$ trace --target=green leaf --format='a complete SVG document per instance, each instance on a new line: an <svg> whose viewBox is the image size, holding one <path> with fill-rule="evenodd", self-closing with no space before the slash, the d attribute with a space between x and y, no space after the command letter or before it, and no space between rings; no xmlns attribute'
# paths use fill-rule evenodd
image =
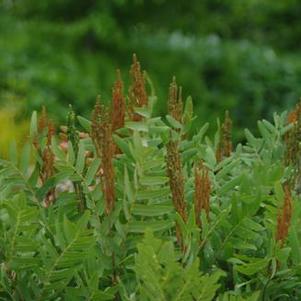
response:
<svg viewBox="0 0 301 301"><path fill-rule="evenodd" d="M51 144L51 148L52 150L55 155L59 160L64 161L66 156L64 152L60 146L59 145L59 141L58 143L57 139L53 138Z"/></svg>
<svg viewBox="0 0 301 301"><path fill-rule="evenodd" d="M234 188L240 183L242 176L243 175L239 175L233 178L229 181L224 184L219 190L219 194L222 195L223 195L228 192Z"/></svg>
<svg viewBox="0 0 301 301"><path fill-rule="evenodd" d="M262 121L258 121L257 123L259 131L260 131L260 133L265 140L267 141L271 139L271 134L265 125Z"/></svg>
<svg viewBox="0 0 301 301"><path fill-rule="evenodd" d="M182 129L183 127L183 125L171 116L170 115L166 115L166 118L169 124L175 129Z"/></svg>
<svg viewBox="0 0 301 301"><path fill-rule="evenodd" d="M128 121L125 123L125 127L126 127L132 130L143 132L148 132L148 128L146 124L147 123L141 122L134 122Z"/></svg>
<svg viewBox="0 0 301 301"><path fill-rule="evenodd" d="M261 259L255 258L251 259L250 258L250 263L246 263L242 265L237 265L235 268L237 271L245 275L250 276L251 276L261 271L266 268L269 262L269 259L265 258Z"/></svg>
<svg viewBox="0 0 301 301"><path fill-rule="evenodd" d="M151 185L149 186L156 185L163 185L169 181L168 177L160 176L144 176L140 178L140 183L143 185Z"/></svg>
<svg viewBox="0 0 301 301"><path fill-rule="evenodd" d="M169 229L173 227L174 225L174 221L170 220L163 220L161 221L130 221L128 225L128 231L134 233L143 233L147 230L145 229L150 229L155 232L157 231L161 231Z"/></svg>
<svg viewBox="0 0 301 301"><path fill-rule="evenodd" d="M166 214L168 214L174 211L174 207L172 205L150 204L144 205L146 204L134 204L131 210L132 214L137 215L150 217L154 216L158 216Z"/></svg>
<svg viewBox="0 0 301 301"><path fill-rule="evenodd" d="M193 102L191 96L187 96L189 97L186 99L184 111L183 116L183 120L184 124L188 124L192 121L193 115Z"/></svg>
<svg viewBox="0 0 301 301"><path fill-rule="evenodd" d="M196 148L191 148L183 152L182 153L182 159L184 165L187 161L192 160L193 160L197 153L198 153L198 149Z"/></svg>
<svg viewBox="0 0 301 301"><path fill-rule="evenodd" d="M289 236L289 244L292 248L292 253L291 251L292 259L295 265L299 265L301 261L301 255L300 250L301 252L301 246L300 241L297 230L295 225L294 225L290 227Z"/></svg>
<svg viewBox="0 0 301 301"><path fill-rule="evenodd" d="M157 198L163 198L168 196L170 192L170 189L168 188L161 188L163 189L149 190L141 190L137 192L137 197L136 195L137 200L143 200L143 199L147 200L151 200Z"/></svg>
<svg viewBox="0 0 301 301"><path fill-rule="evenodd" d="M211 169L215 169L214 168L216 164L216 157L214 152L212 148L208 146L206 149L205 156L205 160L208 164Z"/></svg>
<svg viewBox="0 0 301 301"><path fill-rule="evenodd" d="M29 144L25 144L23 148L20 160L20 169L23 173L24 174L28 174L30 165L31 153L31 146Z"/></svg>
<svg viewBox="0 0 301 301"><path fill-rule="evenodd" d="M86 211L76 224L71 222L65 217L62 230L66 236L66 243L56 256L50 256L50 258L45 258L47 269L47 274L43 282L44 284L44 293L54 289L59 290L63 289L75 274L78 268L82 265L89 253L89 251L95 243L95 239L93 235L93 230L86 227L89 219L89 213Z"/></svg>
<svg viewBox="0 0 301 301"><path fill-rule="evenodd" d="M150 118L151 116L149 109L144 107L137 107L133 110L141 116L146 118Z"/></svg>
<svg viewBox="0 0 301 301"><path fill-rule="evenodd" d="M83 172L85 165L85 158L86 160L85 153L85 146L83 142L81 141L80 140L79 147L76 163L75 167L76 171L80 174Z"/></svg>
<svg viewBox="0 0 301 301"><path fill-rule="evenodd" d="M113 135L113 137L114 141L123 153L128 157L133 160L135 160L133 156L130 148L129 145L124 138L121 138L117 135Z"/></svg>
<svg viewBox="0 0 301 301"><path fill-rule="evenodd" d="M83 128L83 129L89 133L91 132L91 121L81 116L78 116L77 114L77 119L79 123Z"/></svg>
<svg viewBox="0 0 301 301"><path fill-rule="evenodd" d="M247 140L250 145L256 149L258 149L261 143L259 139L255 138L251 132L247 129L245 129L245 135Z"/></svg>
<svg viewBox="0 0 301 301"><path fill-rule="evenodd" d="M91 185L94 179L96 174L99 169L101 162L102 161L98 158L95 158L91 163L87 171L86 176L86 181L87 185Z"/></svg>
<svg viewBox="0 0 301 301"><path fill-rule="evenodd" d="M30 135L31 139L33 139L37 136L38 132L37 121L37 112L35 111L34 110L31 117L30 126Z"/></svg>

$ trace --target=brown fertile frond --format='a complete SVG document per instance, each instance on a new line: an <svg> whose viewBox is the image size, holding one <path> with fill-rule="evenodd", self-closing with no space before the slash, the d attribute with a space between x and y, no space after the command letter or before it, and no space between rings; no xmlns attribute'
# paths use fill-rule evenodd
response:
<svg viewBox="0 0 301 301"><path fill-rule="evenodd" d="M43 184L47 181L46 180L50 178L54 173L54 155L50 147L48 146L46 146L45 151L44 149L42 160L43 158L43 165L41 171L41 180Z"/></svg>
<svg viewBox="0 0 301 301"><path fill-rule="evenodd" d="M196 221L199 226L201 226L201 222L200 217L201 212L204 208L208 219L209 217L210 205L210 201L211 185L208 172L209 172L207 167L205 167L202 161L200 164L195 166L195 195L194 199L195 211Z"/></svg>
<svg viewBox="0 0 301 301"><path fill-rule="evenodd" d="M55 135L55 128L54 123L50 120L49 119L48 125L47 140L47 145L50 146L51 144L52 137Z"/></svg>
<svg viewBox="0 0 301 301"><path fill-rule="evenodd" d="M114 151L114 147L112 137L112 128L111 113L109 109L99 103L99 98L94 108L92 117L92 121L91 136L93 141L96 148L97 154L101 159L102 179L102 188L105 200L106 205L105 209L107 214L111 212L114 207L115 199L115 179L113 163Z"/></svg>
<svg viewBox="0 0 301 301"><path fill-rule="evenodd" d="M171 191L172 197L172 201L176 211L181 216L182 220L186 223L187 219L187 212L184 193L184 179L182 169L182 165L179 150L178 141L170 140L167 145L167 154L166 158L167 168L167 175L169 178L169 183ZM178 224L176 224L176 235L178 243L181 248L184 253L185 251L185 247L182 235L180 228Z"/></svg>
<svg viewBox="0 0 301 301"><path fill-rule="evenodd" d="M117 70L117 78L115 82L113 87L112 98L112 128L113 132L120 128L124 127L125 117L125 111L126 107L125 103L125 99L123 95L123 82L121 78L121 75L120 70Z"/></svg>
<svg viewBox="0 0 301 301"><path fill-rule="evenodd" d="M169 182L172 195L172 199L175 209L186 223L187 218L186 205L184 195L184 180L180 155L178 147L178 142L176 141L170 140L167 145L167 155L166 159L167 163L167 174L169 178Z"/></svg>
<svg viewBox="0 0 301 301"><path fill-rule="evenodd" d="M42 183L45 184L48 179L54 175L54 165L55 157L50 147L51 146L46 146L46 147L43 153L43 164L42 169L40 173ZM51 188L47 193L44 202L45 202L45 206L48 207L53 203L55 202L55 188Z"/></svg>
<svg viewBox="0 0 301 301"><path fill-rule="evenodd" d="M102 155L103 181L103 190L106 202L106 213L109 214L114 207L115 199L115 180L113 163L114 151L114 147L112 137L112 125L109 116L110 115L108 111L106 111L104 116L103 127L103 136L104 138L102 148Z"/></svg>
<svg viewBox="0 0 301 301"><path fill-rule="evenodd" d="M52 138L55 134L55 128L53 122L49 119L47 115L46 108L43 106L41 114L38 120L38 132L43 139L46 134L46 144L43 150L38 138L37 136L34 142L34 145L38 151L40 156L42 157L42 164L40 167L40 178L43 185L49 177L50 178L54 172L54 155L51 148L51 142ZM47 134L45 131L47 128Z"/></svg>
<svg viewBox="0 0 301 301"><path fill-rule="evenodd" d="M173 77L173 79L171 83L169 88L168 105L168 111L169 115L170 115L179 122L182 122L183 109L182 92L182 87L178 88L175 77Z"/></svg>
<svg viewBox="0 0 301 301"><path fill-rule="evenodd" d="M53 176L54 172L54 165L55 157L53 152L51 148L51 142L52 138L55 134L55 129L54 125L52 121L48 119L47 113L45 107L43 107L38 123L38 130L39 134L43 134L47 127L46 145L43 151L38 143L38 139L36 139L35 146L39 152L42 158L42 163L40 167L40 179L43 186L49 178ZM47 192L44 202L46 207L49 207L55 200L55 192L54 187Z"/></svg>
<svg viewBox="0 0 301 301"><path fill-rule="evenodd" d="M145 86L145 79L144 74L141 70L140 62L137 59L136 54L133 54L133 62L130 69L130 74L132 82L132 83L129 89L129 114L132 120L137 121L141 120L142 118L141 116L135 113L134 112L134 107L142 107L147 105L148 103L148 98Z"/></svg>
<svg viewBox="0 0 301 301"><path fill-rule="evenodd" d="M282 210L280 211L279 212L277 220L277 227L276 240L280 242L280 243L282 247L284 243L286 238L287 238L292 215L292 199L290 186L287 182L284 186L284 204Z"/></svg>
<svg viewBox="0 0 301 301"><path fill-rule="evenodd" d="M231 119L228 111L226 111L225 114L225 118L221 128L219 141L216 152L216 156L217 162L220 162L223 158L228 157L231 155L232 149L232 119Z"/></svg>
<svg viewBox="0 0 301 301"><path fill-rule="evenodd" d="M288 114L288 122L289 124L293 124L297 122L298 118L297 116L297 112L295 110L291 112Z"/></svg>

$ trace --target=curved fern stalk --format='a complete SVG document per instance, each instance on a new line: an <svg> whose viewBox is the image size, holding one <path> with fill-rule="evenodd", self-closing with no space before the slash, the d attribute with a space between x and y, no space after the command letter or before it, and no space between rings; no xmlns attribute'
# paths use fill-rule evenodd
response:
<svg viewBox="0 0 301 301"><path fill-rule="evenodd" d="M86 211L79 221L76 224L72 223L66 218L58 231L62 231L62 233L56 233L56 239L58 240L60 251L54 256L49 253L46 253L46 258L44 258L45 264L45 273L46 277L42 280L43 285L43 289L41 290L39 300L45 300L43 298L57 295L60 291L64 289L68 283L77 272L85 261L91 254L89 251L95 244L95 240L92 229L87 229L87 224L90 217L89 213ZM64 237L58 238L63 234Z"/></svg>

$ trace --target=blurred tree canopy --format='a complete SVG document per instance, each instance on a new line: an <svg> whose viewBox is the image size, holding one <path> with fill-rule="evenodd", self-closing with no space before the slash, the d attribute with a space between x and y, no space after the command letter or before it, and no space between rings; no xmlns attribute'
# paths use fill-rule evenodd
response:
<svg viewBox="0 0 301 301"><path fill-rule="evenodd" d="M225 109L229 109L234 119L235 127L240 129L235 133L238 139L244 127L249 127L258 118L269 118L273 111L287 108L297 101L301 93L301 62L298 57L301 41L301 26L300 22L301 2L296 0L279 1L265 0L202 0L179 1L159 0L112 0L108 1L86 0L45 0L41 1L29 0L2 0L0 8L0 101L2 105L12 104L18 107L23 116L27 116L32 109L39 109L44 103L55 118L62 121L66 112L66 104L71 103L84 115L89 115L96 95L100 93L104 99L108 99L115 76L115 69L120 68L124 79L128 87L128 70L133 52L137 53L143 68L147 70L154 84L158 96L157 111L164 113L168 87L171 77L175 74L178 82L183 86L184 96L192 95L199 124L221 115Z"/></svg>

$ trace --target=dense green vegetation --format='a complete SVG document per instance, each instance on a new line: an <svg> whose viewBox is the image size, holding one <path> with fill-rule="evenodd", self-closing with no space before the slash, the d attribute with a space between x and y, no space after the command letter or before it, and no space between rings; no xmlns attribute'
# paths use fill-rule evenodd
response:
<svg viewBox="0 0 301 301"><path fill-rule="evenodd" d="M301 297L301 160L301 103L295 106L301 94L300 27L301 2L297 0L278 1L266 0L200 0L181 1L159 0L42 0L1 0L0 8L0 300L23 301L39 300L187 301L299 301ZM136 57L142 58L142 67Z"/></svg>
<svg viewBox="0 0 301 301"><path fill-rule="evenodd" d="M12 145L8 160L0 160L0 296L2 300L148 300L152 301L165 300L218 300L222 301L243 300L300 300L301 293L300 278L301 248L299 179L300 131L301 113L300 106L288 117L286 113L274 114L272 123L265 120L257 122L260 134L257 138L246 129L245 136L247 143L233 146L231 141L232 123L227 112L213 139L207 136L208 122L195 135L187 135L194 117L191 99L183 103L180 90L174 80L170 86L168 101L168 115L163 118L155 116L152 109L157 96L145 93L145 81L138 62L134 60L131 70L132 80L128 96L129 102L126 107L120 79L115 82L111 109L104 105L100 98L94 107L91 121L78 115L70 108L66 126L62 126L58 134L44 109L39 115L33 112L30 127L30 141L19 154Z"/></svg>

